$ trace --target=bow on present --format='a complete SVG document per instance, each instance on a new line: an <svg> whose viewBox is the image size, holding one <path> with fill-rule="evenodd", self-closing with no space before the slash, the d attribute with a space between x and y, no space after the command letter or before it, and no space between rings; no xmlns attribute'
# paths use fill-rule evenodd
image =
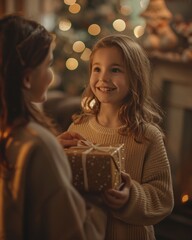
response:
<svg viewBox="0 0 192 240"><path fill-rule="evenodd" d="M121 150L124 144L118 145L118 147L112 146L103 146L99 144L95 144L87 140L80 140L78 143L77 147L74 147L75 148L79 148L83 149L83 148L87 149L82 154L82 164L83 172L84 184L85 190L87 190L88 192L89 186L88 182L87 169L86 164L87 158L87 154L88 154L93 150L97 150L103 152L109 152L113 150L116 150L118 154L119 159L121 160L121 153L120 148ZM119 172L121 171L120 166L118 166L118 165L114 159L113 160L113 161L115 165Z"/></svg>

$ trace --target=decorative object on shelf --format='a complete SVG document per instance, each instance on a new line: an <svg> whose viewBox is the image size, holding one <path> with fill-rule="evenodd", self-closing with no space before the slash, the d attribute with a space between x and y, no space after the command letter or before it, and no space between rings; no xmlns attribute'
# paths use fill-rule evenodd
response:
<svg viewBox="0 0 192 240"><path fill-rule="evenodd" d="M151 0L148 6L145 11L140 14L146 20L146 24L145 33L142 38L142 43L144 47L148 50L159 50L166 51L175 48L178 42L177 36L176 35L173 31L170 26L170 22L172 18L172 14L166 6L164 0Z"/></svg>
<svg viewBox="0 0 192 240"><path fill-rule="evenodd" d="M186 34L188 45L188 47L183 51L182 56L182 60L186 62L192 62L192 22L190 22L187 26Z"/></svg>
<svg viewBox="0 0 192 240"><path fill-rule="evenodd" d="M172 14L174 18L181 17L182 17L184 21L188 21L191 20L192 16L192 11L191 13L192 7L192 1L190 0L165 0L166 5L168 9L169 9Z"/></svg>
<svg viewBox="0 0 192 240"><path fill-rule="evenodd" d="M181 19L180 21L175 21L174 26L175 31L177 32L178 36L181 36L183 40L182 43L182 50L181 57L182 61L187 62L191 62L192 60L192 20L190 21L185 21Z"/></svg>

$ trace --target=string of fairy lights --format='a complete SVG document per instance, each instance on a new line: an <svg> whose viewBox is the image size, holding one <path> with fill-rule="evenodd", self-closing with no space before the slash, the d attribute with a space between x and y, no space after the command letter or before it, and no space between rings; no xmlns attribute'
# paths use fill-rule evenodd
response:
<svg viewBox="0 0 192 240"><path fill-rule="evenodd" d="M138 1L132 0L133 1L127 0L115 0L117 1L112 0L110 4L115 4L118 11L117 16L113 16L110 20L111 20L111 27L114 32L122 32L130 31L129 17L133 14L134 8L141 11L146 8L147 4L148 4L149 0L136 0ZM71 57L66 60L66 68L71 71L77 69L79 65L79 60L88 61L91 53L91 49L86 44L84 40L85 36L83 37L79 37L79 39L70 39L70 44L66 44L63 49L66 53L71 53ZM87 1L85 0L63 0L63 4L64 4L67 10L65 15L59 20L58 24L58 28L62 35L68 37L74 34L74 30L73 21L67 16L72 15L77 15L81 13L84 9ZM89 36L94 37L98 37L104 35L102 32L103 31L101 23L96 22L92 22L84 29ZM143 35L145 27L144 23L134 26L131 30L136 38L138 38ZM107 3L99 10L107 12L103 14L110 15L110 9ZM80 54L80 59L74 57L73 54L74 53ZM137 6L135 5L137 2Z"/></svg>
<svg viewBox="0 0 192 240"><path fill-rule="evenodd" d="M120 33L130 36L137 39L141 37L144 33L146 25L145 20L139 14L145 10L151 0L53 0L48 1L51 5L47 6L48 10L54 8L54 11L47 11L42 17L42 22L45 27L56 35L56 46L54 52L54 63L52 67L53 71L53 80L50 89L53 90L57 89L65 92L70 95L77 95L81 94L87 82L89 73L88 69L91 50L95 42L106 35ZM53 2L55 5L52 6Z"/></svg>

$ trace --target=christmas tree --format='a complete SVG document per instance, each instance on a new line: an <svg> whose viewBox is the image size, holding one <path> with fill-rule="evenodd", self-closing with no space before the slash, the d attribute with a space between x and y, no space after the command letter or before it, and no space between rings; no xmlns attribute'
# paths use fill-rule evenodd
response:
<svg viewBox="0 0 192 240"><path fill-rule="evenodd" d="M53 30L56 36L56 46L54 54L55 61L53 67L55 75L55 80L52 89L59 89L71 95L80 95L84 88L88 79L89 71L88 62L92 47L97 40L106 35L120 33L135 37L133 29L132 19L133 13L132 5L129 3L136 4L135 0L131 1L123 0L65 0L60 2L60 7L55 13L55 26ZM146 4L147 0L143 0ZM138 0L137 2L137 10L138 8Z"/></svg>

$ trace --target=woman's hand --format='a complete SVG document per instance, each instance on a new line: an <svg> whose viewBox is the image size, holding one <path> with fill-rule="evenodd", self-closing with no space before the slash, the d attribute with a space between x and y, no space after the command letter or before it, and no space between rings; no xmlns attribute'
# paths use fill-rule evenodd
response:
<svg viewBox="0 0 192 240"><path fill-rule="evenodd" d="M121 172L121 174L124 184L121 190L110 189L104 192L104 200L106 204L110 207L114 209L118 209L124 206L128 201L130 192L131 182L130 176L124 172Z"/></svg>
<svg viewBox="0 0 192 240"><path fill-rule="evenodd" d="M77 146L78 141L82 140L86 140L79 134L74 132L73 132L68 131L64 132L61 134L57 136L57 138L61 144L64 148L68 147Z"/></svg>

